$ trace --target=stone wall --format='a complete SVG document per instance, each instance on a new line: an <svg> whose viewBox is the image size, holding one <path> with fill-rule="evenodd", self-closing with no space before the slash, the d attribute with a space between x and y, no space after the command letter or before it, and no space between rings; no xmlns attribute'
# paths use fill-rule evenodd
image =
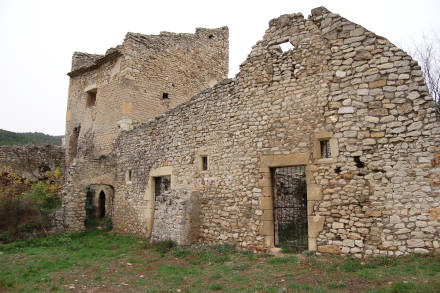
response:
<svg viewBox="0 0 440 293"><path fill-rule="evenodd" d="M76 157L98 158L109 153L113 142L121 130L131 129L141 122L145 122L175 106L190 99L193 95L225 78L228 72L228 28L224 27L217 29L197 29L195 34L179 34L163 32L159 35L147 35L128 33L122 45L109 49L104 56L77 52L72 57L72 70L69 74L70 80L68 104L66 116L66 136L67 162L69 163Z"/></svg>
<svg viewBox="0 0 440 293"><path fill-rule="evenodd" d="M160 198L156 198L155 202L154 221L151 236L152 241L172 240L181 245L190 245L198 240L200 227L200 208L198 196L198 192L185 190L175 190L167 192L166 196Z"/></svg>
<svg viewBox="0 0 440 293"><path fill-rule="evenodd" d="M440 199L438 156L440 152L440 126L436 109L424 83L420 67L412 58L385 39L323 8L316 8L307 20L300 14L284 15L270 21L266 34L254 47L235 78L225 80L152 120L131 130L122 132L115 142L113 151L105 161L114 163L114 168L101 171L113 173L115 195L113 223L117 230L145 235L163 232L162 238L171 238L170 229L156 229L151 182L164 169L171 178L171 192L199 191L201 241L208 243L226 242L254 250L268 250L274 246L274 228L271 168L296 165L305 166L307 187L308 249L326 253L365 255L398 255L416 252L425 253L439 247L440 229L439 215ZM331 150L328 157L322 157L320 146L322 140L327 141ZM283 53L279 45L289 41L294 48ZM202 156L208 156L208 170L202 170ZM73 175L71 182L74 187L78 181ZM71 194L66 194L66 202L70 201ZM177 200L174 209L181 209ZM127 171L132 177L127 181Z"/></svg>
<svg viewBox="0 0 440 293"><path fill-rule="evenodd" d="M8 166L18 175L22 178L30 180L41 180L47 178L47 171L53 171L59 167L64 175L64 151L62 147L51 145L27 145L25 146L0 146L0 168Z"/></svg>

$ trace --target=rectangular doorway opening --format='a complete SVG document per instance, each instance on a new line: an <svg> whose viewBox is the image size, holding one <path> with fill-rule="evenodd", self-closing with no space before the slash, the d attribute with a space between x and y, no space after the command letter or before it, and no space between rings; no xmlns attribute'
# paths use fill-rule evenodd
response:
<svg viewBox="0 0 440 293"><path fill-rule="evenodd" d="M305 166L289 166L287 167L277 167L271 169L273 184L273 197L275 246L280 247L288 247L295 251L308 250L308 225L307 202L307 190Z"/></svg>
<svg viewBox="0 0 440 293"><path fill-rule="evenodd" d="M167 196L169 192L171 183L171 176L169 175L167 176L154 177L154 186L155 200L159 202L162 202L167 200Z"/></svg>

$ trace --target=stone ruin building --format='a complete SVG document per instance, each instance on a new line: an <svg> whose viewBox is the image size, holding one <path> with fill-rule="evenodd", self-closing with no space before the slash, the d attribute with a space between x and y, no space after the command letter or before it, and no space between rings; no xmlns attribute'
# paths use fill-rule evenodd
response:
<svg viewBox="0 0 440 293"><path fill-rule="evenodd" d="M262 40L256 43L235 78L227 79L228 63L228 28L197 29L195 34L162 33L156 36L128 33L123 44L100 55L77 53L73 55L66 122L66 177L63 202L65 227L70 230L84 230L86 194L90 194L99 216L111 218L116 231L141 235L156 240L171 239L184 246L196 242L233 244L240 248L258 251L270 251L277 247L290 246L323 253L350 254L357 256L426 253L439 249L440 233L440 125L437 111L426 87L420 67L409 55L382 37L319 6L307 19L301 14L283 15L272 20Z"/></svg>

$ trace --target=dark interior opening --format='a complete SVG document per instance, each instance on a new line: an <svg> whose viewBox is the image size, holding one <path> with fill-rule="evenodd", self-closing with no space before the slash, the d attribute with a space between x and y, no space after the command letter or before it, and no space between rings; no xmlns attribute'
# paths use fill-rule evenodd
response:
<svg viewBox="0 0 440 293"><path fill-rule="evenodd" d="M360 160L360 156L354 156L353 158L356 163L356 167L361 168L362 168L366 165Z"/></svg>
<svg viewBox="0 0 440 293"><path fill-rule="evenodd" d="M208 157L206 156L202 156L202 170L208 170Z"/></svg>
<svg viewBox="0 0 440 293"><path fill-rule="evenodd" d="M320 142L320 146L321 158L329 158L331 153L330 149L330 145L329 140L321 140Z"/></svg>
<svg viewBox="0 0 440 293"><path fill-rule="evenodd" d="M87 107L90 107L95 106L96 102L97 91L95 88L94 90L88 91L87 94L87 104L86 102Z"/></svg>
<svg viewBox="0 0 440 293"><path fill-rule="evenodd" d="M169 98L169 94L167 93L163 93L162 98L164 99L168 99Z"/></svg>
<svg viewBox="0 0 440 293"><path fill-rule="evenodd" d="M207 37L210 39L213 39L214 37L215 36L211 34Z"/></svg>
<svg viewBox="0 0 440 293"><path fill-rule="evenodd" d="M104 191L101 191L99 195L99 216L100 218L104 218L105 216L105 195Z"/></svg>

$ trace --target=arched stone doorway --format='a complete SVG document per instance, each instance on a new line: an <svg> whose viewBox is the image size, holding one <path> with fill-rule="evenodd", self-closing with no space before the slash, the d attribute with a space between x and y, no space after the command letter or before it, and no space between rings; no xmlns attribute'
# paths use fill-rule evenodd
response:
<svg viewBox="0 0 440 293"><path fill-rule="evenodd" d="M112 218L113 214L113 205L114 189L111 185L99 184L92 184L87 187L86 205L86 219L85 224L87 228L91 224L96 223L96 220L104 218Z"/></svg>

